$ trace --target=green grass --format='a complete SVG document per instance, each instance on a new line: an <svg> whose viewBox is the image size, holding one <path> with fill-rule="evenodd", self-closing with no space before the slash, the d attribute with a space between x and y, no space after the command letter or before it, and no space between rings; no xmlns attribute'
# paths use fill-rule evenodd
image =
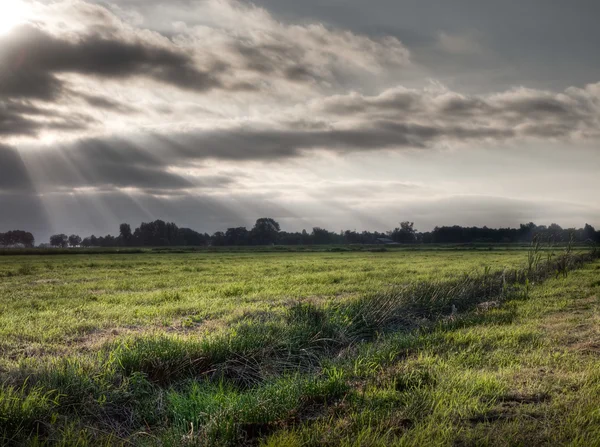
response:
<svg viewBox="0 0 600 447"><path fill-rule="evenodd" d="M597 262L571 274L568 279L553 279L533 291L528 300L516 299L484 314L468 314L455 319L442 321L435 327L415 335L396 333L360 348L348 358L336 361L354 387L342 404L330 409L318 419L276 432L263 441L266 446L327 445L572 445L591 446L600 444L598 403L600 398L600 340L598 287L594 284L600 273L600 263Z"/></svg>
<svg viewBox="0 0 600 447"><path fill-rule="evenodd" d="M243 445L532 445L566 443L593 445L598 434L595 402L600 396L600 361L590 354L600 350L596 311L600 263L572 255L564 264L557 258L528 269L526 251L432 251L265 253L160 253L0 257L0 445Z"/></svg>
<svg viewBox="0 0 600 447"><path fill-rule="evenodd" d="M41 352L62 353L66 347L89 342L90 338L107 338L114 332L147 331L151 330L196 331L237 320L250 313L281 310L289 301L308 300L319 302L344 300L395 285L430 279L448 278L488 266L496 270L522 262L525 253L519 251L485 252L435 252L336 253L218 253L69 256L36 257L30 256L0 257L0 350L7 358L26 349Z"/></svg>

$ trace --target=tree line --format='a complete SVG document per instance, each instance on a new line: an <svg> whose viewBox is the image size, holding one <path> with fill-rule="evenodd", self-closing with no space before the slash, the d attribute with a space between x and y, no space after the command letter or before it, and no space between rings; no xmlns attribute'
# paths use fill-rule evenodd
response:
<svg viewBox="0 0 600 447"><path fill-rule="evenodd" d="M212 234L200 233L188 228L180 228L174 223L157 220L153 222L143 223L133 231L130 225L125 223L120 225L118 236L107 235L102 237L90 236L83 239L76 235L67 236L63 234L50 237L50 245L57 247L77 246L90 247L144 246L227 246L272 245L375 244L381 243L422 244L466 243L527 243L537 239L559 242L565 242L572 239L577 242L600 241L600 234L588 223L581 229L572 228L564 229L556 224L545 226L532 223L522 224L517 228L501 228L449 226L436 227L431 232L418 232L414 227L414 222L401 222L398 227L386 232L356 231L348 230L335 232L315 226L311 231L292 232L282 231L278 222L271 218L259 218L252 228L240 227L232 227Z"/></svg>
<svg viewBox="0 0 600 447"><path fill-rule="evenodd" d="M73 247L129 247L152 246L219 246L280 245L368 244L378 244L397 243L401 244L492 243L528 243L536 239L559 242L565 242L572 239L576 242L600 242L600 232L588 224L581 228L563 228L556 224L545 226L532 223L522 224L517 228L501 228L449 226L436 227L430 232L420 232L415 229L413 222L401 222L398 227L386 232L357 231L349 230L335 232L315 226L311 231L292 232L282 231L278 222L271 218L259 218L252 228L240 227L232 227L224 231L218 231L211 235L198 232L189 228L179 228L175 223L158 220L141 224L134 231L128 223L120 224L118 236L109 235L97 237L93 235L83 238L78 235L55 234L50 237L49 246L62 248ZM34 235L28 232L17 230L0 234L0 247L34 247L35 243Z"/></svg>

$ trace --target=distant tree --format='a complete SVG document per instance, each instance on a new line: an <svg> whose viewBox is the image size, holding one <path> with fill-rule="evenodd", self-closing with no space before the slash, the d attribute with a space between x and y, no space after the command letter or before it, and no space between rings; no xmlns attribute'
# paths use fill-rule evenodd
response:
<svg viewBox="0 0 600 447"><path fill-rule="evenodd" d="M584 228L583 231L583 237L587 240L595 241L596 239L597 233L594 227L586 223Z"/></svg>
<svg viewBox="0 0 600 447"><path fill-rule="evenodd" d="M120 233L119 237L122 244L126 246L130 245L133 241L133 236L132 232L131 227L130 225L126 223L121 223L119 229L120 227Z"/></svg>
<svg viewBox="0 0 600 447"><path fill-rule="evenodd" d="M400 227L395 228L390 235L392 239L396 242L403 243L413 243L417 241L416 235L416 231L414 228L414 222L405 221L400 223Z"/></svg>
<svg viewBox="0 0 600 447"><path fill-rule="evenodd" d="M312 239L311 234L310 234L305 230L307 229L303 229L301 233L301 243L307 245L305 244L310 244L312 243Z"/></svg>
<svg viewBox="0 0 600 447"><path fill-rule="evenodd" d="M143 223L134 232L134 237L137 243L143 246L159 246L176 245L179 239L179 228L174 223L157 220L155 222Z"/></svg>
<svg viewBox="0 0 600 447"><path fill-rule="evenodd" d="M211 236L197 232L188 228L179 228L173 223L160 220L142 224L132 233L130 226L126 223L119 225L120 233L118 237L110 235L99 237L92 235L82 240L76 234L68 237L63 234L52 235L51 246L58 247L74 246L95 247L108 247L138 244L142 246L165 246L240 245L266 245L275 243L292 245L323 244L374 244L379 238L389 237L398 242L405 243L503 243L530 242L536 238L542 241L567 241L572 237L575 242L583 242L590 239L600 242L600 233L587 223L584 228L572 228L564 229L553 223L547 227L533 223L521 224L519 228L501 228L448 226L436 227L433 231L420 233L415 230L413 222L405 221L400 223L399 227L385 233L365 231L348 230L337 233L315 226L310 234L305 229L300 232L289 232L281 231L279 223L271 218L259 218L250 231L244 227L230 227L226 232L218 231ZM15 230L0 234L0 246L23 247L35 246L33 234L23 231Z"/></svg>
<svg viewBox="0 0 600 447"><path fill-rule="evenodd" d="M345 243L352 244L357 244L362 243L363 238L362 240L361 234L355 231L346 230L344 233L344 239Z"/></svg>
<svg viewBox="0 0 600 447"><path fill-rule="evenodd" d="M72 247L76 247L82 244L82 239L80 236L73 234L69 236L68 241L69 245Z"/></svg>
<svg viewBox="0 0 600 447"><path fill-rule="evenodd" d="M226 244L226 242L225 233L218 231L213 234L211 238L211 245L216 246L222 246Z"/></svg>
<svg viewBox="0 0 600 447"><path fill-rule="evenodd" d="M228 228L225 234L225 245L237 245L239 246L248 244L250 240L250 232L244 227L239 227L235 228Z"/></svg>
<svg viewBox="0 0 600 447"><path fill-rule="evenodd" d="M434 239L433 233L431 232L424 232L419 234L420 239L420 243L421 242L425 244L433 243Z"/></svg>
<svg viewBox="0 0 600 447"><path fill-rule="evenodd" d="M18 247L33 248L35 241L34 237L32 233L20 230L14 230L4 233L0 233L0 246L7 247Z"/></svg>
<svg viewBox="0 0 600 447"><path fill-rule="evenodd" d="M258 218L253 228L250 233L250 237L253 244L258 245L268 245L276 243L277 241L278 234L280 230L280 226L278 222L271 218Z"/></svg>
<svg viewBox="0 0 600 447"><path fill-rule="evenodd" d="M532 222L525 224L521 224L518 231L519 237L519 241L524 242L531 242L535 236L537 225Z"/></svg>
<svg viewBox="0 0 600 447"><path fill-rule="evenodd" d="M303 244L302 239L302 234L297 232L289 232L281 231L278 235L278 243L284 245L299 245Z"/></svg>
<svg viewBox="0 0 600 447"><path fill-rule="evenodd" d="M102 238L102 243L100 244L104 247L114 247L118 245L117 242L117 238L111 235L106 235L106 236Z"/></svg>
<svg viewBox="0 0 600 447"><path fill-rule="evenodd" d="M34 247L35 243L35 239L32 233L23 231L22 230L21 235L20 242L26 247L30 248Z"/></svg>
<svg viewBox="0 0 600 447"><path fill-rule="evenodd" d="M208 245L211 237L207 234L202 234L188 228L180 228L179 233L177 245L190 246L203 246Z"/></svg>
<svg viewBox="0 0 600 447"><path fill-rule="evenodd" d="M314 227L311 235L311 239L312 243L317 244L335 244L343 240L343 236L339 236L335 233L319 227Z"/></svg>
<svg viewBox="0 0 600 447"><path fill-rule="evenodd" d="M51 246L56 247L66 248L68 245L69 239L68 241L68 236L64 234L58 234L50 236L50 241L49 241Z"/></svg>
<svg viewBox="0 0 600 447"><path fill-rule="evenodd" d="M547 230L552 232L556 232L557 233L562 231L563 230L561 226L555 223L551 223L550 226L548 226Z"/></svg>
<svg viewBox="0 0 600 447"><path fill-rule="evenodd" d="M545 239L548 239L557 241L568 240L568 232L563 231L563 228L559 225L555 223L551 223L548 227L544 232Z"/></svg>

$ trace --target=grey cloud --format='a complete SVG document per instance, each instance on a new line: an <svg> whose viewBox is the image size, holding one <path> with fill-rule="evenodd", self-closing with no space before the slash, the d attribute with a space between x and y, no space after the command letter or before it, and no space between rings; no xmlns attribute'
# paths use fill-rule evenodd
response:
<svg viewBox="0 0 600 447"><path fill-rule="evenodd" d="M167 172L164 165L144 151L124 141L113 141L110 145L97 140L87 140L71 150L62 148L49 149L45 148L25 150L18 152L12 149L4 150L3 161L0 165L0 176L3 180L0 189L11 189L22 184L21 173L25 172L32 178L36 188L46 191L86 187L127 187L161 189L178 189L191 187L191 183L180 176Z"/></svg>
<svg viewBox="0 0 600 447"><path fill-rule="evenodd" d="M86 116L82 114L74 113L64 115L57 111L39 108L25 101L8 100L4 101L0 100L0 136L35 136L42 130L58 130L67 131L82 130L87 128L94 122L93 118Z"/></svg>
<svg viewBox="0 0 600 447"><path fill-rule="evenodd" d="M393 0L351 0L325 2L321 0L253 0L253 2L266 7L279 17L296 21L317 20L357 32L377 34L384 32L398 37L412 49L416 62L427 66L435 78L442 79L463 91L484 92L522 84L525 78L529 85L541 88L561 89L569 85L597 82L600 77L600 59L589 56L595 53L600 34L596 21L600 11L600 4L595 0L578 0L576 6L570 7L562 3L543 0L484 2L472 0L455 0L451 2L436 0L403 1ZM439 33L443 31L456 36L468 35L471 30L478 30L477 40L492 57L459 57L455 54L433 51L438 42Z"/></svg>
<svg viewBox="0 0 600 447"><path fill-rule="evenodd" d="M512 131L485 128L473 129L456 126L445 128L416 124L406 124L387 121L377 121L373 123L362 123L351 128L310 129L304 130L281 128L238 128L213 131L181 133L164 136L155 134L148 144L157 146L157 150L164 148L182 160L210 158L232 160L275 160L301 156L305 151L319 149L341 152L350 151L391 149L398 148L425 148L443 137L463 139L506 138L512 136Z"/></svg>
<svg viewBox="0 0 600 447"><path fill-rule="evenodd" d="M35 135L39 126L33 120L26 118L23 114L37 113L37 109L33 107L23 106L21 103L7 102L0 102L0 136L21 135Z"/></svg>
<svg viewBox="0 0 600 447"><path fill-rule="evenodd" d="M479 98L470 97L454 96L441 104L439 110L442 113L451 116L456 115L462 117L471 117L482 114L493 114L494 110L487 102Z"/></svg>
<svg viewBox="0 0 600 447"><path fill-rule="evenodd" d="M281 44L265 44L257 42L237 42L231 45L232 50L239 54L244 61L242 67L248 70L263 74L282 78L289 81L302 83L312 81L319 82L323 80L323 76L317 73L317 67L310 63L304 60L305 52L301 45L301 42L295 42L287 45Z"/></svg>
<svg viewBox="0 0 600 447"><path fill-rule="evenodd" d="M138 111L135 108L106 97L95 95L81 94L82 98L91 106L96 108L103 109L120 113L135 113Z"/></svg>
<svg viewBox="0 0 600 447"><path fill-rule="evenodd" d="M0 38L0 117L0 136L26 136L33 137L45 130L59 130L66 134L86 129L97 123L92 117L80 112L76 113L49 107L43 108L31 102L68 105L75 98L80 97L91 107L115 113L133 113L135 109L127 105L119 103L111 98L74 91L60 75L67 73L104 79L125 79L133 77L148 77L157 81L184 89L200 92L222 87L217 75L227 67L223 64L213 66L214 72L201 70L196 67L192 56L180 50L165 48L142 41L126 41L118 37L95 34L83 35L75 39L60 38L32 25L23 25L9 34Z"/></svg>
<svg viewBox="0 0 600 447"><path fill-rule="evenodd" d="M319 79L319 76L315 75L311 70L303 66L298 65L289 67L285 71L285 75L287 79L300 82L304 82L316 79Z"/></svg>
<svg viewBox="0 0 600 447"><path fill-rule="evenodd" d="M115 188L131 187L145 190L168 191L207 187L216 188L226 186L234 181L224 176L210 176L191 179L168 171L169 166L182 167L194 162L210 159L238 161L273 161L302 156L307 150L322 149L339 152L407 148L423 148L442 138L470 139L505 138L511 136L507 131L494 129L472 129L456 126L441 129L433 126L418 125L379 121L366 126L349 129L318 129L314 130L244 128L190 132L167 135L151 134L131 139L115 138L92 138L82 139L61 147L31 149L18 152L11 149L5 150L3 162L0 166L0 174L4 179L4 189L10 189L21 184L20 176L14 174L26 169L35 181L38 188L45 190L59 190L78 187Z"/></svg>
<svg viewBox="0 0 600 447"><path fill-rule="evenodd" d="M236 161L277 161L304 156L308 151L323 150L341 153L364 151L420 149L432 148L441 143L496 142L519 138L556 139L576 136L584 130L587 137L599 136L598 116L594 108L594 88L568 90L569 94L558 94L553 97L544 92L517 90L487 97L471 97L445 91L436 93L402 90L386 92L376 97L366 97L358 95L336 96L308 107L322 115L318 125L307 125L294 121L267 125L251 124L214 130L195 130L164 133L157 132L126 138L84 138L62 147L37 152L26 165L39 167L33 178L50 188L85 187L132 187L147 190L182 190L201 187L218 187L217 182L202 183L202 179L191 179L168 171L169 166L179 167L209 159ZM9 162L3 169L10 170Z"/></svg>
<svg viewBox="0 0 600 447"><path fill-rule="evenodd" d="M372 201L376 201L380 197L387 199L393 197L399 193L409 193L414 194L423 192L423 187L414 184L396 181L358 181L329 181L316 184L310 190L310 195L321 199L334 197L339 200L349 200L353 202L359 202L365 199Z"/></svg>
<svg viewBox="0 0 600 447"><path fill-rule="evenodd" d="M65 89L65 84L57 75L71 73L102 78L123 79L136 76L149 78L184 89L201 92L222 88L229 91L258 89L261 83L280 80L296 82L319 81L323 78L333 81L338 72L356 70L366 72L388 67L402 66L408 63L408 51L396 38L375 39L325 27L319 24L292 26L275 21L268 13L243 3L232 0L223 2L209 1L204 4L209 15L222 10L225 15L235 14L242 22L246 15L254 16L257 23L238 29L221 28L219 24L208 25L210 33L196 36L192 28L170 37L126 24L106 9L80 1L70 4L74 18L88 22L85 31L78 30L56 35L46 30L43 23L35 25L22 25L0 39L0 64L5 68L1 76L0 93L5 96L56 100ZM254 72L250 79L241 79L237 76L239 68ZM202 14L204 5L199 5L196 14ZM271 74L268 79L260 78L265 74Z"/></svg>
<svg viewBox="0 0 600 447"><path fill-rule="evenodd" d="M0 64L5 68L0 76L0 96L18 98L36 98L44 100L54 100L65 90L64 82L55 76L62 73L76 73L104 78L126 78L134 76L147 77L185 89L204 91L219 87L220 83L212 72L198 70L191 56L183 52L157 46L147 42L130 42L97 34L85 35L76 40L69 40L56 37L41 29L30 25L23 25L0 40Z"/></svg>
<svg viewBox="0 0 600 447"><path fill-rule="evenodd" d="M280 69L287 64L293 63L295 61L301 60L305 53L303 49L298 43L290 44L278 43L280 44L254 42L248 41L235 42L230 45L231 49L240 55L244 61L244 67L250 70L265 74L273 73Z"/></svg>
<svg viewBox="0 0 600 447"><path fill-rule="evenodd" d="M45 148L31 148L20 150L0 145L0 191L21 190L38 190L48 192L90 187L108 191L118 188L134 188L158 195L180 195L182 190L191 189L218 189L230 186L237 181L233 177L223 174L208 174L196 177L191 177L169 172L168 167L181 164L187 160L167 151L152 147L148 148L126 140L114 138L105 140L97 139L85 139L65 147Z"/></svg>
<svg viewBox="0 0 600 447"><path fill-rule="evenodd" d="M133 78L149 78L159 83L198 93L220 90L225 92L252 93L260 91L269 96L281 94L286 82L301 85L307 92L317 86L325 88L346 83L352 77L360 78L359 74L399 66L408 62L408 52L397 39L375 39L329 28L320 25L292 26L276 22L266 11L258 12L245 4L234 2L208 2L209 8L225 8L225 12L239 15L256 14L257 23L238 31L219 28L216 23L208 36L195 34L192 28L170 37L127 24L106 9L76 1L70 4L74 20L80 20L84 26L71 29L67 23L62 31L51 31L51 25L40 23L23 25L0 37L0 97L16 101L33 101L70 106L79 97L93 108L118 114L132 113L134 109L111 98L83 93L70 84L78 80L129 80ZM13 108L8 116L4 110L0 127L4 135L36 136L43 129L63 130L65 134L70 130L79 130L89 127L93 119L81 115L57 117L54 109L36 121ZM65 13L65 5L59 2L63 17ZM43 126L41 121L52 123Z"/></svg>
<svg viewBox="0 0 600 447"><path fill-rule="evenodd" d="M571 88L562 93L551 93L537 90L517 89L494 95L465 95L445 90L433 91L399 88L386 91L376 96L364 96L355 93L330 97L313 104L313 110L325 116L330 115L364 120L376 118L394 121L403 124L426 124L425 128L433 127L438 135L443 135L450 139L463 140L477 138L491 138L500 140L513 137L568 138L581 134L591 137L600 135L600 97L595 90L596 85L581 89Z"/></svg>

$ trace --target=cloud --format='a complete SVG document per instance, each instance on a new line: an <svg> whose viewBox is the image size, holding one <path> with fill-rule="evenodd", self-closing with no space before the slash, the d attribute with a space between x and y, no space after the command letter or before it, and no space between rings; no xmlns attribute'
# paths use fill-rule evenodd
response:
<svg viewBox="0 0 600 447"><path fill-rule="evenodd" d="M42 131L48 131L71 132L85 130L94 124L95 120L93 117L78 113L64 113L59 110L45 107L39 107L28 101L10 100L0 100L0 137L5 136L26 136L35 137Z"/></svg>
<svg viewBox="0 0 600 447"><path fill-rule="evenodd" d="M204 71L196 67L192 57L182 51L142 41L126 41L109 35L89 34L70 39L57 37L37 27L30 25L22 25L0 41L0 62L3 68L0 86L0 94L5 97L14 98L35 98L45 100L55 100L65 91L65 83L57 76L64 73L76 73L81 75L112 79L124 79L134 76L146 77L185 89L204 91L219 87L220 83L209 70Z"/></svg>
<svg viewBox="0 0 600 447"><path fill-rule="evenodd" d="M441 50L453 55L482 55L485 51L480 42L481 38L478 33L462 34L453 34L445 32L440 32L438 35L438 46Z"/></svg>
<svg viewBox="0 0 600 447"><path fill-rule="evenodd" d="M91 139L81 142L76 146L47 149L49 148L20 150L0 145L0 191L23 190L37 191L37 193L48 193L90 188L102 190L135 189L154 194L174 195L184 189L221 188L231 184L233 180L225 176L209 175L190 180L169 171L168 166L171 161L166 153L160 155L166 157L162 159L141 148L123 140L103 141Z"/></svg>
<svg viewBox="0 0 600 447"><path fill-rule="evenodd" d="M493 95L469 96L442 89L432 90L392 89L375 96L357 94L337 95L314 101L305 106L292 108L271 119L246 120L241 123L225 119L221 126L201 128L194 126L170 126L115 136L85 137L53 147L40 147L20 151L21 159L33 172L32 176L43 189L56 189L78 187L119 188L136 188L142 190L164 190L172 194L176 191L231 186L227 179L214 178L205 182L182 174L181 168L211 160L221 160L233 162L278 162L307 156L316 151L335 153L411 150L426 150L446 145L534 140L595 141L599 136L600 99L598 86L592 84L582 89L570 88L560 94L521 88ZM0 167L0 175L5 175L4 187L10 189L9 182L20 183L12 174L20 169L17 157L11 156ZM19 122L19 114L6 107L5 116L13 112L15 127L23 132L35 132L34 119ZM10 103L12 107L34 116L39 110L24 103ZM44 126L68 126L70 121L43 122Z"/></svg>
<svg viewBox="0 0 600 447"><path fill-rule="evenodd" d="M143 28L144 19L118 9L112 11L102 6L74 0L49 3L31 3L31 21L0 37L0 97L6 102L0 126L4 135L32 140L51 134L54 141L111 132L110 126L126 123L129 128L160 125L168 109L173 110L168 122L190 120L190 107L207 110L207 114L222 115L229 119L248 113L249 108L268 108L320 96L327 91L343 90L349 85L358 85L367 77L375 78L384 72L402 70L410 64L410 54L400 41L392 37L374 38L317 24L293 25L275 20L266 10L236 0L208 0L194 4L177 4L171 11L179 11L189 23L177 22L169 32ZM37 107L35 119L15 106L19 103Z"/></svg>
<svg viewBox="0 0 600 447"><path fill-rule="evenodd" d="M0 101L0 135L33 135L36 133L38 126L35 121L34 121L26 117L29 115L38 115L42 112L37 108L29 104L9 101Z"/></svg>
<svg viewBox="0 0 600 447"><path fill-rule="evenodd" d="M329 97L312 104L315 113L347 120L352 118L357 120L378 119L415 126L420 125L431 129L429 135L445 137L450 142L459 142L473 139L544 138L583 139L598 138L600 134L600 105L599 84L593 84L581 89L572 87L561 93L519 88L492 95L466 95L444 89L423 90L409 89L402 87L387 90L376 96L367 96L356 93Z"/></svg>
<svg viewBox="0 0 600 447"><path fill-rule="evenodd" d="M83 94L81 95L85 102L91 106L100 109L119 112L120 113L135 113L139 111L135 108L106 97L95 95Z"/></svg>

